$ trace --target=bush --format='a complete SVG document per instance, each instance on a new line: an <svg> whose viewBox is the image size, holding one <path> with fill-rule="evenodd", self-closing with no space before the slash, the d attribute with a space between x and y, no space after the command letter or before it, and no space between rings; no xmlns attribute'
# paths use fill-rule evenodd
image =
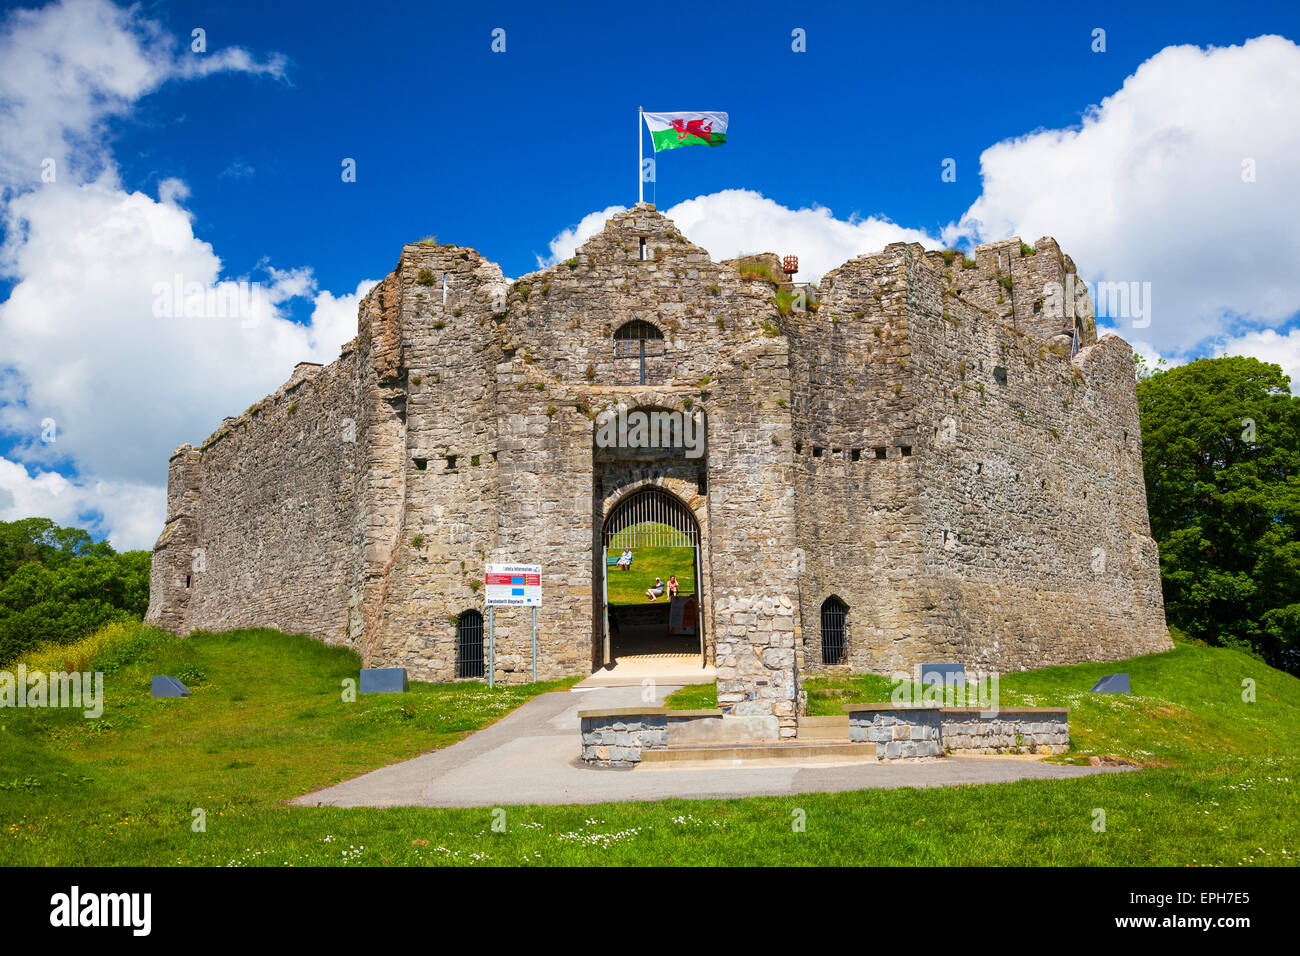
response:
<svg viewBox="0 0 1300 956"><path fill-rule="evenodd" d="M46 519L28 519L0 525L0 634L0 663L12 660L43 645L68 645L110 624L138 623L147 608L151 554L141 551L118 554L105 542L94 542L83 529L62 529Z"/></svg>

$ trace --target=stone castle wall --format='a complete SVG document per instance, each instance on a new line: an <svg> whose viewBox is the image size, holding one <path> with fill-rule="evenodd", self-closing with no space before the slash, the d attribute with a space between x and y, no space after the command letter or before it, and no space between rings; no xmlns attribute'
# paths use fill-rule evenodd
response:
<svg viewBox="0 0 1300 956"><path fill-rule="evenodd" d="M268 625L356 647L370 666L405 665L421 680L456 677L456 618L480 607L485 562L542 563L546 598L538 614L539 677L587 672L603 663L602 521L628 494L653 485L683 500L700 527L705 657L717 666L720 707L732 714L776 715L785 735L794 734L801 671L822 669L819 612L831 594L849 606L847 670L885 670L933 656L998 667L1122 656L1163 645L1158 570L1145 516L1131 359L1117 338L1096 343L1090 319L1075 326L1084 350L1073 360L1057 351L1061 324L1036 292L1074 267L1048 239L1030 256L1018 241L978 247L974 261L899 244L828 273L815 310L779 310L776 275L711 259L649 205L616 216L569 261L511 282L473 250L428 241L405 246L398 267L361 302L357 337L329 367L301 366L284 388L223 425L198 449L182 445L170 464L168 523L155 551L149 618L177 631ZM619 406L702 416L707 422L707 453L596 447L598 417ZM520 608L495 615L496 679L515 682L531 676L531 618ZM615 354L613 333L636 318L660 329L645 363ZM779 268L774 256L750 262Z"/></svg>
<svg viewBox="0 0 1300 956"><path fill-rule="evenodd" d="M1112 335L1097 343L1092 322L1079 322L1080 353L1072 359L1055 317L1036 318L1046 284L1063 282L1068 263L1050 240L1040 240L1036 255L1022 257L1020 240L979 248L974 269L903 243L853 261L826 276L817 311L798 317L797 334L810 344L796 349L796 407L803 434L798 483L804 552L803 603L806 669L887 672L908 668L920 659L1002 670L1119 656L1168 648L1155 552L1147 517L1130 347ZM819 609L832 594L847 603L847 660L841 665L823 663ZM996 313L962 297L965 292L997 307ZM1010 266L998 277L996 252Z"/></svg>

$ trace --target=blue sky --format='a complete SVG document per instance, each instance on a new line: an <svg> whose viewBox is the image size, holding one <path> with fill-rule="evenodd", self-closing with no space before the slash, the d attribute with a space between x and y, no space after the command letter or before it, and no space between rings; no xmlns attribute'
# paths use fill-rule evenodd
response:
<svg viewBox="0 0 1300 956"><path fill-rule="evenodd" d="M0 520L37 513L88 526L123 547L147 547L161 528L167 454L279 386L299 360L330 361L355 330L356 300L395 265L402 244L428 235L477 249L515 277L563 256L636 194L636 110L726 110L732 118L726 147L665 152L646 194L718 258L756 250L800 254L808 280L848 258L900 239L963 247L1012 235L1056 235L1087 279L1145 283L1155 304L1150 323L1123 316L1102 321L1145 354L1177 362L1199 355L1250 354L1278 362L1300 382L1300 46L1296 3L1060 4L410 4L144 3L129 8L108 0L59 0L0 13ZM154 287L176 275L207 288L245 278L269 293L252 323L158 317ZM343 159L356 159L356 183L341 179ZM191 50L193 29L205 30L207 51ZM956 161L956 182L940 178L947 158ZM505 53L492 52L495 29L505 30ZM804 32L807 52L792 51L793 30Z"/></svg>
<svg viewBox="0 0 1300 956"><path fill-rule="evenodd" d="M264 256L278 263L310 263L325 287L338 288L391 270L401 243L429 234L478 249L514 275L531 270L554 233L592 211L635 199L634 109L719 109L731 112L731 139L724 150L680 152L663 156L655 196L660 206L734 186L753 189L787 206L826 205L839 216L876 214L932 232L960 216L979 194L978 157L988 145L1038 128L1077 125L1083 110L1117 89L1138 64L1167 45L1185 43L1228 45L1265 33L1300 34L1296 3L1173 4L1162 14L1131 3L1052 3L958 4L814 4L798 9L783 3L535 4L323 4L309 6L256 3L146 5L147 10L179 37L202 25L212 47L231 44L288 56L287 81L230 76L167 87L142 102L134 120L122 124L116 147L127 184L147 189L159 177L178 176L190 184L197 231L216 246L233 271L250 268ZM938 163L947 156L958 160L957 183L941 183ZM342 157L358 159L357 183L340 182ZM1091 53L1091 30L1107 30L1107 53ZM506 53L490 52L491 30L506 29ZM790 50L795 26L807 31L807 53Z"/></svg>

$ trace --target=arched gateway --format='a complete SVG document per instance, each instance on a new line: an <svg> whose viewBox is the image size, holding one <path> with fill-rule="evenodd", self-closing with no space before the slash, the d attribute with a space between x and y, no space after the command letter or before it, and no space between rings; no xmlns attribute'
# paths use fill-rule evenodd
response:
<svg viewBox="0 0 1300 956"><path fill-rule="evenodd" d="M595 584L594 599L603 612L596 617L603 624L602 647L597 655L606 665L624 656L699 654L703 666L705 645L702 595L701 530L694 512L679 497L659 487L645 487L630 493L617 502L604 519L601 535L603 573ZM652 589L655 576L665 582L665 594L642 593L640 584ZM670 576L676 576L678 587L676 596L666 593Z"/></svg>

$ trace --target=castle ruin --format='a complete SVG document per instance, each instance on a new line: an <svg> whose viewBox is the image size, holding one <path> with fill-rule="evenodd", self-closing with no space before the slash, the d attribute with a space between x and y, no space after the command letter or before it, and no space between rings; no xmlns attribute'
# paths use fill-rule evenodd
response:
<svg viewBox="0 0 1300 956"><path fill-rule="evenodd" d="M1132 349L1114 334L1098 339L1086 292L1063 305L1051 290L1073 286L1074 263L1047 237L1031 248L1014 239L977 247L974 260L899 242L827 273L814 296L787 281L774 255L715 263L648 203L616 216L569 261L513 281L473 250L429 241L404 246L397 268L361 302L357 336L328 367L302 364L278 391L222 424L201 446L182 445L170 459L167 524L154 549L148 621L178 632L269 626L357 649L368 666L405 666L417 679L448 680L467 674L466 621L480 620L485 562L542 564L546 600L537 617L540 678L593 672L611 655L605 589L611 521L650 505L696 547L700 659L716 666L719 708L732 715L776 716L789 737L801 705L800 674L823 671L888 672L935 660L998 671L1132 656L1170 647L1145 499ZM598 441L618 411L646 410L703 432L703 444ZM495 679L529 680L533 635L526 611L495 615Z"/></svg>

